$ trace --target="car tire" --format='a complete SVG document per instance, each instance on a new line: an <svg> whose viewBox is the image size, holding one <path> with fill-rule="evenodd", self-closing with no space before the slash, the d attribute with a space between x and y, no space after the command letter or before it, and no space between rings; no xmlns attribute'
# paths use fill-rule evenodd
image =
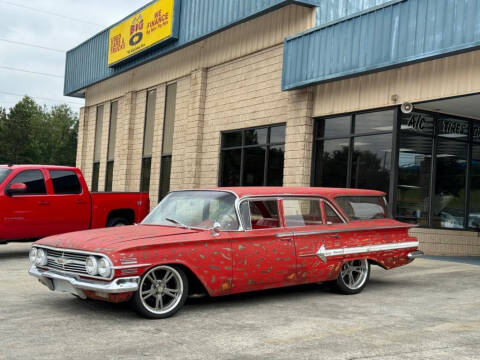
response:
<svg viewBox="0 0 480 360"><path fill-rule="evenodd" d="M120 217L116 217L109 219L107 222L107 227L127 226L131 224L127 221L127 219Z"/></svg>
<svg viewBox="0 0 480 360"><path fill-rule="evenodd" d="M172 316L182 308L188 296L188 279L184 271L178 267L166 265L162 265L153 268L146 272L141 278L138 289L133 295L132 302L137 313L145 317L152 319L164 319Z"/></svg>
<svg viewBox="0 0 480 360"><path fill-rule="evenodd" d="M330 283L336 291L342 294L349 295L357 294L361 292L366 286L368 282L370 275L370 265L367 259L361 259L359 260L354 260L348 261L343 264L340 272L337 279Z"/></svg>

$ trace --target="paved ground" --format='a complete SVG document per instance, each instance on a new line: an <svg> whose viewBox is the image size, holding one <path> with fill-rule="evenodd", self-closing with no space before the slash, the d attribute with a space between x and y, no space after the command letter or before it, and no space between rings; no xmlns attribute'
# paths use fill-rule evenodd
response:
<svg viewBox="0 0 480 360"><path fill-rule="evenodd" d="M170 359L400 359L480 359L480 265L429 259L418 260L406 267L389 271L373 268L371 282L364 292L355 296L334 295L324 286L308 286L214 299L189 300L186 307L175 317L165 320L145 320L138 317L128 306L78 300L66 294L52 293L27 275L29 244L11 244L0 247L0 359L135 359L139 358Z"/></svg>

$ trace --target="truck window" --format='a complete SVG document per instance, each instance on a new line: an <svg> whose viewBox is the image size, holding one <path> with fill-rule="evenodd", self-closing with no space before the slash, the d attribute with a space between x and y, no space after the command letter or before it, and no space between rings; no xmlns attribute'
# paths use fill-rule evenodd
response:
<svg viewBox="0 0 480 360"><path fill-rule="evenodd" d="M49 172L52 180L55 195L56 194L79 194L83 191L80 183L78 177L75 172L71 171L65 171L53 170Z"/></svg>
<svg viewBox="0 0 480 360"><path fill-rule="evenodd" d="M10 174L11 170L9 169L0 169L0 186L9 174Z"/></svg>
<svg viewBox="0 0 480 360"><path fill-rule="evenodd" d="M27 191L16 196L35 195L42 195L47 193L45 183L44 176L40 170L25 170L17 175L9 184L9 186L15 184L20 183L24 183L27 187Z"/></svg>

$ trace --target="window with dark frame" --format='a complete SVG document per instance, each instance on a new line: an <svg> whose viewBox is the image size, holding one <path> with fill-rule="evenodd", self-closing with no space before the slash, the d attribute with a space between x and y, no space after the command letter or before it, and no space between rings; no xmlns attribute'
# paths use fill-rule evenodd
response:
<svg viewBox="0 0 480 360"><path fill-rule="evenodd" d="M109 134L108 140L107 161L106 167L105 188L105 192L111 192L113 187L113 175L115 154L116 142L117 119L118 117L118 101L115 101L110 104L110 111Z"/></svg>
<svg viewBox="0 0 480 360"><path fill-rule="evenodd" d="M149 193L150 187L151 168L152 162L153 141L154 131L155 115L156 101L156 88L147 92L146 108L145 113L144 138L143 147L142 163L141 174L141 182L140 191Z"/></svg>
<svg viewBox="0 0 480 360"><path fill-rule="evenodd" d="M91 192L97 192L99 187L99 179L101 155L102 136L103 126L103 122L104 106L99 104L96 109L95 137L94 144L94 157L93 161L92 182L92 187Z"/></svg>
<svg viewBox="0 0 480 360"><path fill-rule="evenodd" d="M161 165L160 174L159 199L160 202L169 192L170 188L172 162L173 146L174 134L175 116L176 106L177 84L173 83L166 86L166 91L163 132Z"/></svg>
<svg viewBox="0 0 480 360"><path fill-rule="evenodd" d="M395 121L396 110L388 110L360 113L345 116L316 119L315 126L314 161L312 186L357 188L374 189L389 192L392 167L393 129Z"/></svg>
<svg viewBox="0 0 480 360"><path fill-rule="evenodd" d="M222 132L221 165L219 184L221 186L283 186L285 142L285 132L286 128L284 124L267 126Z"/></svg>

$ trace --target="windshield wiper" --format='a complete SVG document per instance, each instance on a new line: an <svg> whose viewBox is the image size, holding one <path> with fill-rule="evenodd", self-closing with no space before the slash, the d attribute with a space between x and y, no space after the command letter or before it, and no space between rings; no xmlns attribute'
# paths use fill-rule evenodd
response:
<svg viewBox="0 0 480 360"><path fill-rule="evenodd" d="M177 225L181 227L185 227L183 228L190 230L190 227L174 219L169 218L165 218L165 220L166 220Z"/></svg>

